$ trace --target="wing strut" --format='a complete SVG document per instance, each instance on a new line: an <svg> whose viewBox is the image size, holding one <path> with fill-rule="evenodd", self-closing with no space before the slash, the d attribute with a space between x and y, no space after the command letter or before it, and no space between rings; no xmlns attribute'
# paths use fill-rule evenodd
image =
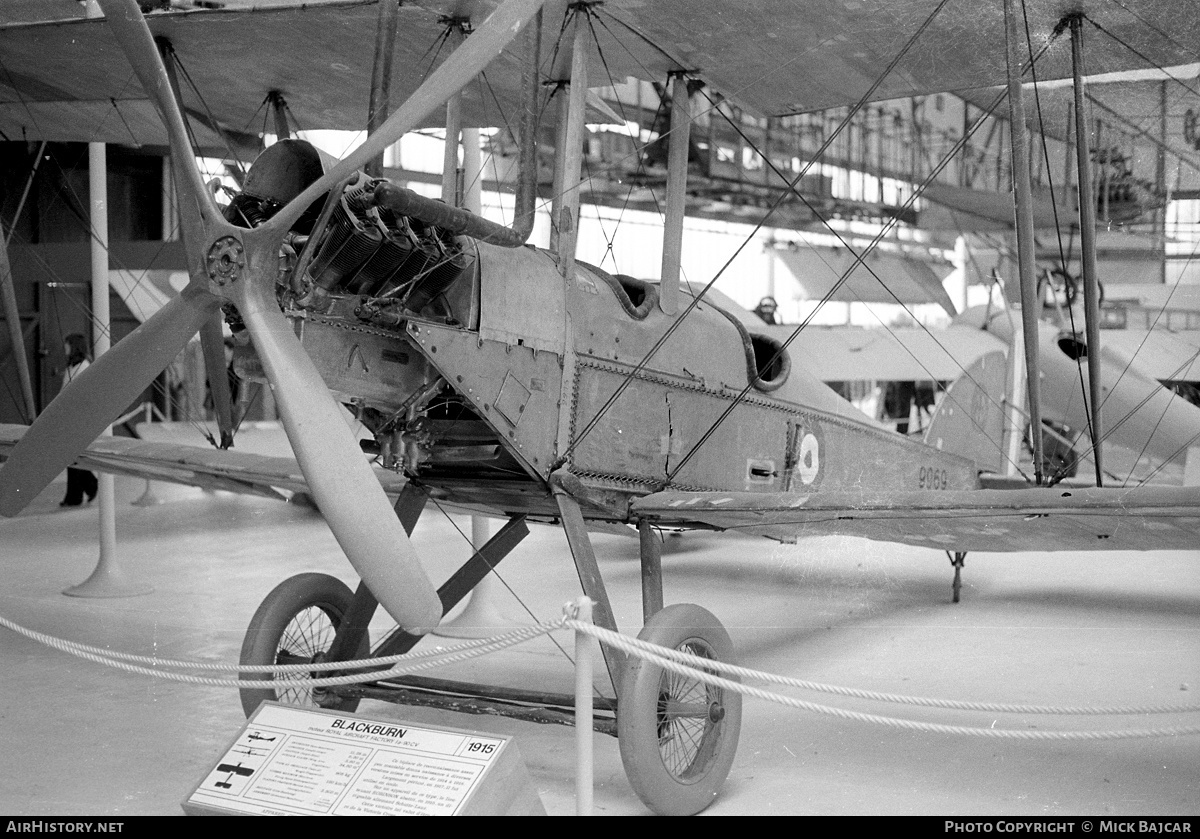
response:
<svg viewBox="0 0 1200 839"><path fill-rule="evenodd" d="M587 17L590 13L586 3L574 7L574 31L571 66L566 98L558 113L559 124L556 142L560 164L555 174L554 207L552 214L552 228L555 232L552 249L557 250L559 274L569 280L573 277L578 230L581 182L583 132L588 87L587 70Z"/></svg>
<svg viewBox="0 0 1200 839"><path fill-rule="evenodd" d="M1102 486L1101 368L1099 326L1099 297L1096 261L1095 216L1095 201L1089 167L1091 158L1084 106L1086 92L1082 63L1082 18L1077 15L1071 17L1070 22L1078 176L1081 251L1084 287L1085 326L1087 351L1086 356L1089 376L1090 430L1097 486Z"/></svg>
<svg viewBox="0 0 1200 839"><path fill-rule="evenodd" d="M1023 104L1019 50L1021 42L1019 20L1013 9L1013 0L1005 0L1004 9L1006 24L1006 56L1010 113L1011 147L1016 217L1016 231L1024 342L1026 360L1030 426L1036 484L1042 485L1042 448L1038 344L1038 320L1034 247L1034 233L1028 135Z"/></svg>
<svg viewBox="0 0 1200 839"><path fill-rule="evenodd" d="M398 26L398 3L381 2L379 8L367 125L368 136L373 135L390 115L390 86L395 42ZM370 177L382 177L383 155L382 149L379 154L364 164L364 170Z"/></svg>
<svg viewBox="0 0 1200 839"><path fill-rule="evenodd" d="M685 210L689 141L691 118L687 79L681 72L673 75L668 159L662 264L659 306L666 315L676 314Z"/></svg>

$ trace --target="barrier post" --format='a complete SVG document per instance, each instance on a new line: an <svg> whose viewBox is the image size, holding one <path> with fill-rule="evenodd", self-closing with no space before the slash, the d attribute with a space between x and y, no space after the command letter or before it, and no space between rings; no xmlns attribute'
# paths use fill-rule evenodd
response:
<svg viewBox="0 0 1200 839"><path fill-rule="evenodd" d="M575 723L577 754L576 816L593 815L593 681L595 640L590 635L577 630L575 634ZM582 597L571 606L577 621L592 623L592 601L586 597Z"/></svg>

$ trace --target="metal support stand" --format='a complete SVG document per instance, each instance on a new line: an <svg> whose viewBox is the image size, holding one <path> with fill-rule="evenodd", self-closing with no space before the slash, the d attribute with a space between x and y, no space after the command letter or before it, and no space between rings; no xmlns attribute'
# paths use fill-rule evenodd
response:
<svg viewBox="0 0 1200 839"><path fill-rule="evenodd" d="M93 343L96 358L108 351L110 344L107 184L106 146L102 143L89 143L89 183L92 234L91 243ZM98 475L99 560L91 575L83 582L62 592L68 596L92 598L112 598L136 596L151 592L153 587L127 579L119 566L116 551L115 500L115 482L112 474ZM96 6L88 5L89 18L100 15ZM111 436L112 431L110 426L103 436Z"/></svg>
<svg viewBox="0 0 1200 839"><path fill-rule="evenodd" d="M589 816L593 814L593 748L595 734L593 728L593 663L595 640L584 632L575 632L575 723L577 753L576 816ZM586 597L579 599L576 620L589 624L592 619L592 602Z"/></svg>

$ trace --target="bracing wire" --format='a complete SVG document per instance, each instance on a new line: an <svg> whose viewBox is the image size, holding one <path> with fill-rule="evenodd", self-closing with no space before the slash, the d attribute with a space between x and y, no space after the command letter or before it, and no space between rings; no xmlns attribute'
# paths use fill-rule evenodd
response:
<svg viewBox="0 0 1200 839"><path fill-rule="evenodd" d="M632 370L628 372L620 385L569 445L567 449L560 458L560 462L566 462L577 446L596 426L657 352L681 325L746 246L797 186L812 167L814 160L810 160L789 184L789 190L782 193L770 206L748 237L703 289L681 313ZM903 58L944 7L949 0L941 1L853 107L849 109L845 118L812 158L817 160L828 146L872 96ZM854 269L861 262L859 258L850 270ZM910 199L909 206L915 199L915 195Z"/></svg>

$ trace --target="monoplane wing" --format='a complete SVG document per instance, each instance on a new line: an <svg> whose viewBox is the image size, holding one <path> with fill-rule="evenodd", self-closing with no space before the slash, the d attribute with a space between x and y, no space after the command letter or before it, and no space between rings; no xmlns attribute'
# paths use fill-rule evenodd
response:
<svg viewBox="0 0 1200 839"><path fill-rule="evenodd" d="M292 457L271 456L170 443L155 442L123 437L100 437L88 446L75 463L78 468L212 489L280 498L286 497L280 490L292 493L309 493L309 487L296 461ZM0 458L6 457L26 430L25 426L0 423ZM376 477L391 496L399 493L406 481L402 476L384 469L374 469Z"/></svg>
<svg viewBox="0 0 1200 839"><path fill-rule="evenodd" d="M767 493L662 491L633 501L632 514L663 526L704 526L764 536L788 542L807 535L847 535L925 547L962 551L1012 552L1019 551L1195 549L1200 531L1200 487L1075 488L1060 487L1048 488L959 490L954 491Z"/></svg>

